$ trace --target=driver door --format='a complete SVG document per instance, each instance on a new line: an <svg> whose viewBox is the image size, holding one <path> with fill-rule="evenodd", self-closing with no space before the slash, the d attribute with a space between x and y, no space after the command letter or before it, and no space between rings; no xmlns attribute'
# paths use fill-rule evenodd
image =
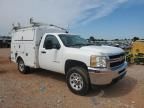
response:
<svg viewBox="0 0 144 108"><path fill-rule="evenodd" d="M45 38L43 46L41 46L39 54L39 61L40 67L44 69L53 71L58 72L60 72L62 65L61 67L62 58L61 60L62 56L62 48L60 48L60 44L57 38L53 35L47 35Z"/></svg>

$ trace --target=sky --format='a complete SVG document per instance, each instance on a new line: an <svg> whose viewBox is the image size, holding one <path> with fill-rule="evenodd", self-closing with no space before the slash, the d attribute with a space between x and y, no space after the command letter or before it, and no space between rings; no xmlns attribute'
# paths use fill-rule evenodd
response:
<svg viewBox="0 0 144 108"><path fill-rule="evenodd" d="M55 24L66 28L69 29L70 33L79 34L86 38L90 36L94 36L95 38L114 39L118 38L122 39L123 38L127 38L129 39L135 36L137 36L141 38L144 38L144 0L0 0L0 35L7 35L10 30L11 30L13 22L16 25L18 21L19 22L24 26L28 24L29 22L30 17L33 17L35 21L41 22L49 24Z"/></svg>

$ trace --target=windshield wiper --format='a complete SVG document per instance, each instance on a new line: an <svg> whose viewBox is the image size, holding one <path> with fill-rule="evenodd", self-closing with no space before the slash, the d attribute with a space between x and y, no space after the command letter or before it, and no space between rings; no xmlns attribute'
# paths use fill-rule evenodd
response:
<svg viewBox="0 0 144 108"><path fill-rule="evenodd" d="M87 43L89 44L85 44L88 45L95 45L91 43Z"/></svg>
<svg viewBox="0 0 144 108"><path fill-rule="evenodd" d="M73 46L79 46L80 47L84 46L95 45L93 44L87 43L89 44L76 44L68 45L69 47L71 46L75 47Z"/></svg>
<svg viewBox="0 0 144 108"><path fill-rule="evenodd" d="M87 46L87 44L74 44L71 46Z"/></svg>

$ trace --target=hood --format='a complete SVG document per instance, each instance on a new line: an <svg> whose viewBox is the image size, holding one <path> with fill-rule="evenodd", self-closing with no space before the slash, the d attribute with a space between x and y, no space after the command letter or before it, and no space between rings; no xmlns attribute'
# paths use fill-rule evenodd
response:
<svg viewBox="0 0 144 108"><path fill-rule="evenodd" d="M84 50L95 53L95 54L106 55L114 55L122 53L124 53L124 51L120 48L109 46L86 46L82 47L79 49Z"/></svg>

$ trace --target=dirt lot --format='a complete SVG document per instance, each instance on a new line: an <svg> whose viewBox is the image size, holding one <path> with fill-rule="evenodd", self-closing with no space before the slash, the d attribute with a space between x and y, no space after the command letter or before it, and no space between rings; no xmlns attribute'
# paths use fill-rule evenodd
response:
<svg viewBox="0 0 144 108"><path fill-rule="evenodd" d="M10 63L8 59L9 53L9 49L0 49L0 108L81 108L135 108L144 108L144 65L132 65L128 67L128 72L126 77L118 83L117 84L110 87L103 87L95 88L86 96L78 96L70 92L65 82L65 76L60 74L54 73L49 71L41 70L33 70L32 74L24 75L20 74L17 70L17 66L13 63Z"/></svg>

